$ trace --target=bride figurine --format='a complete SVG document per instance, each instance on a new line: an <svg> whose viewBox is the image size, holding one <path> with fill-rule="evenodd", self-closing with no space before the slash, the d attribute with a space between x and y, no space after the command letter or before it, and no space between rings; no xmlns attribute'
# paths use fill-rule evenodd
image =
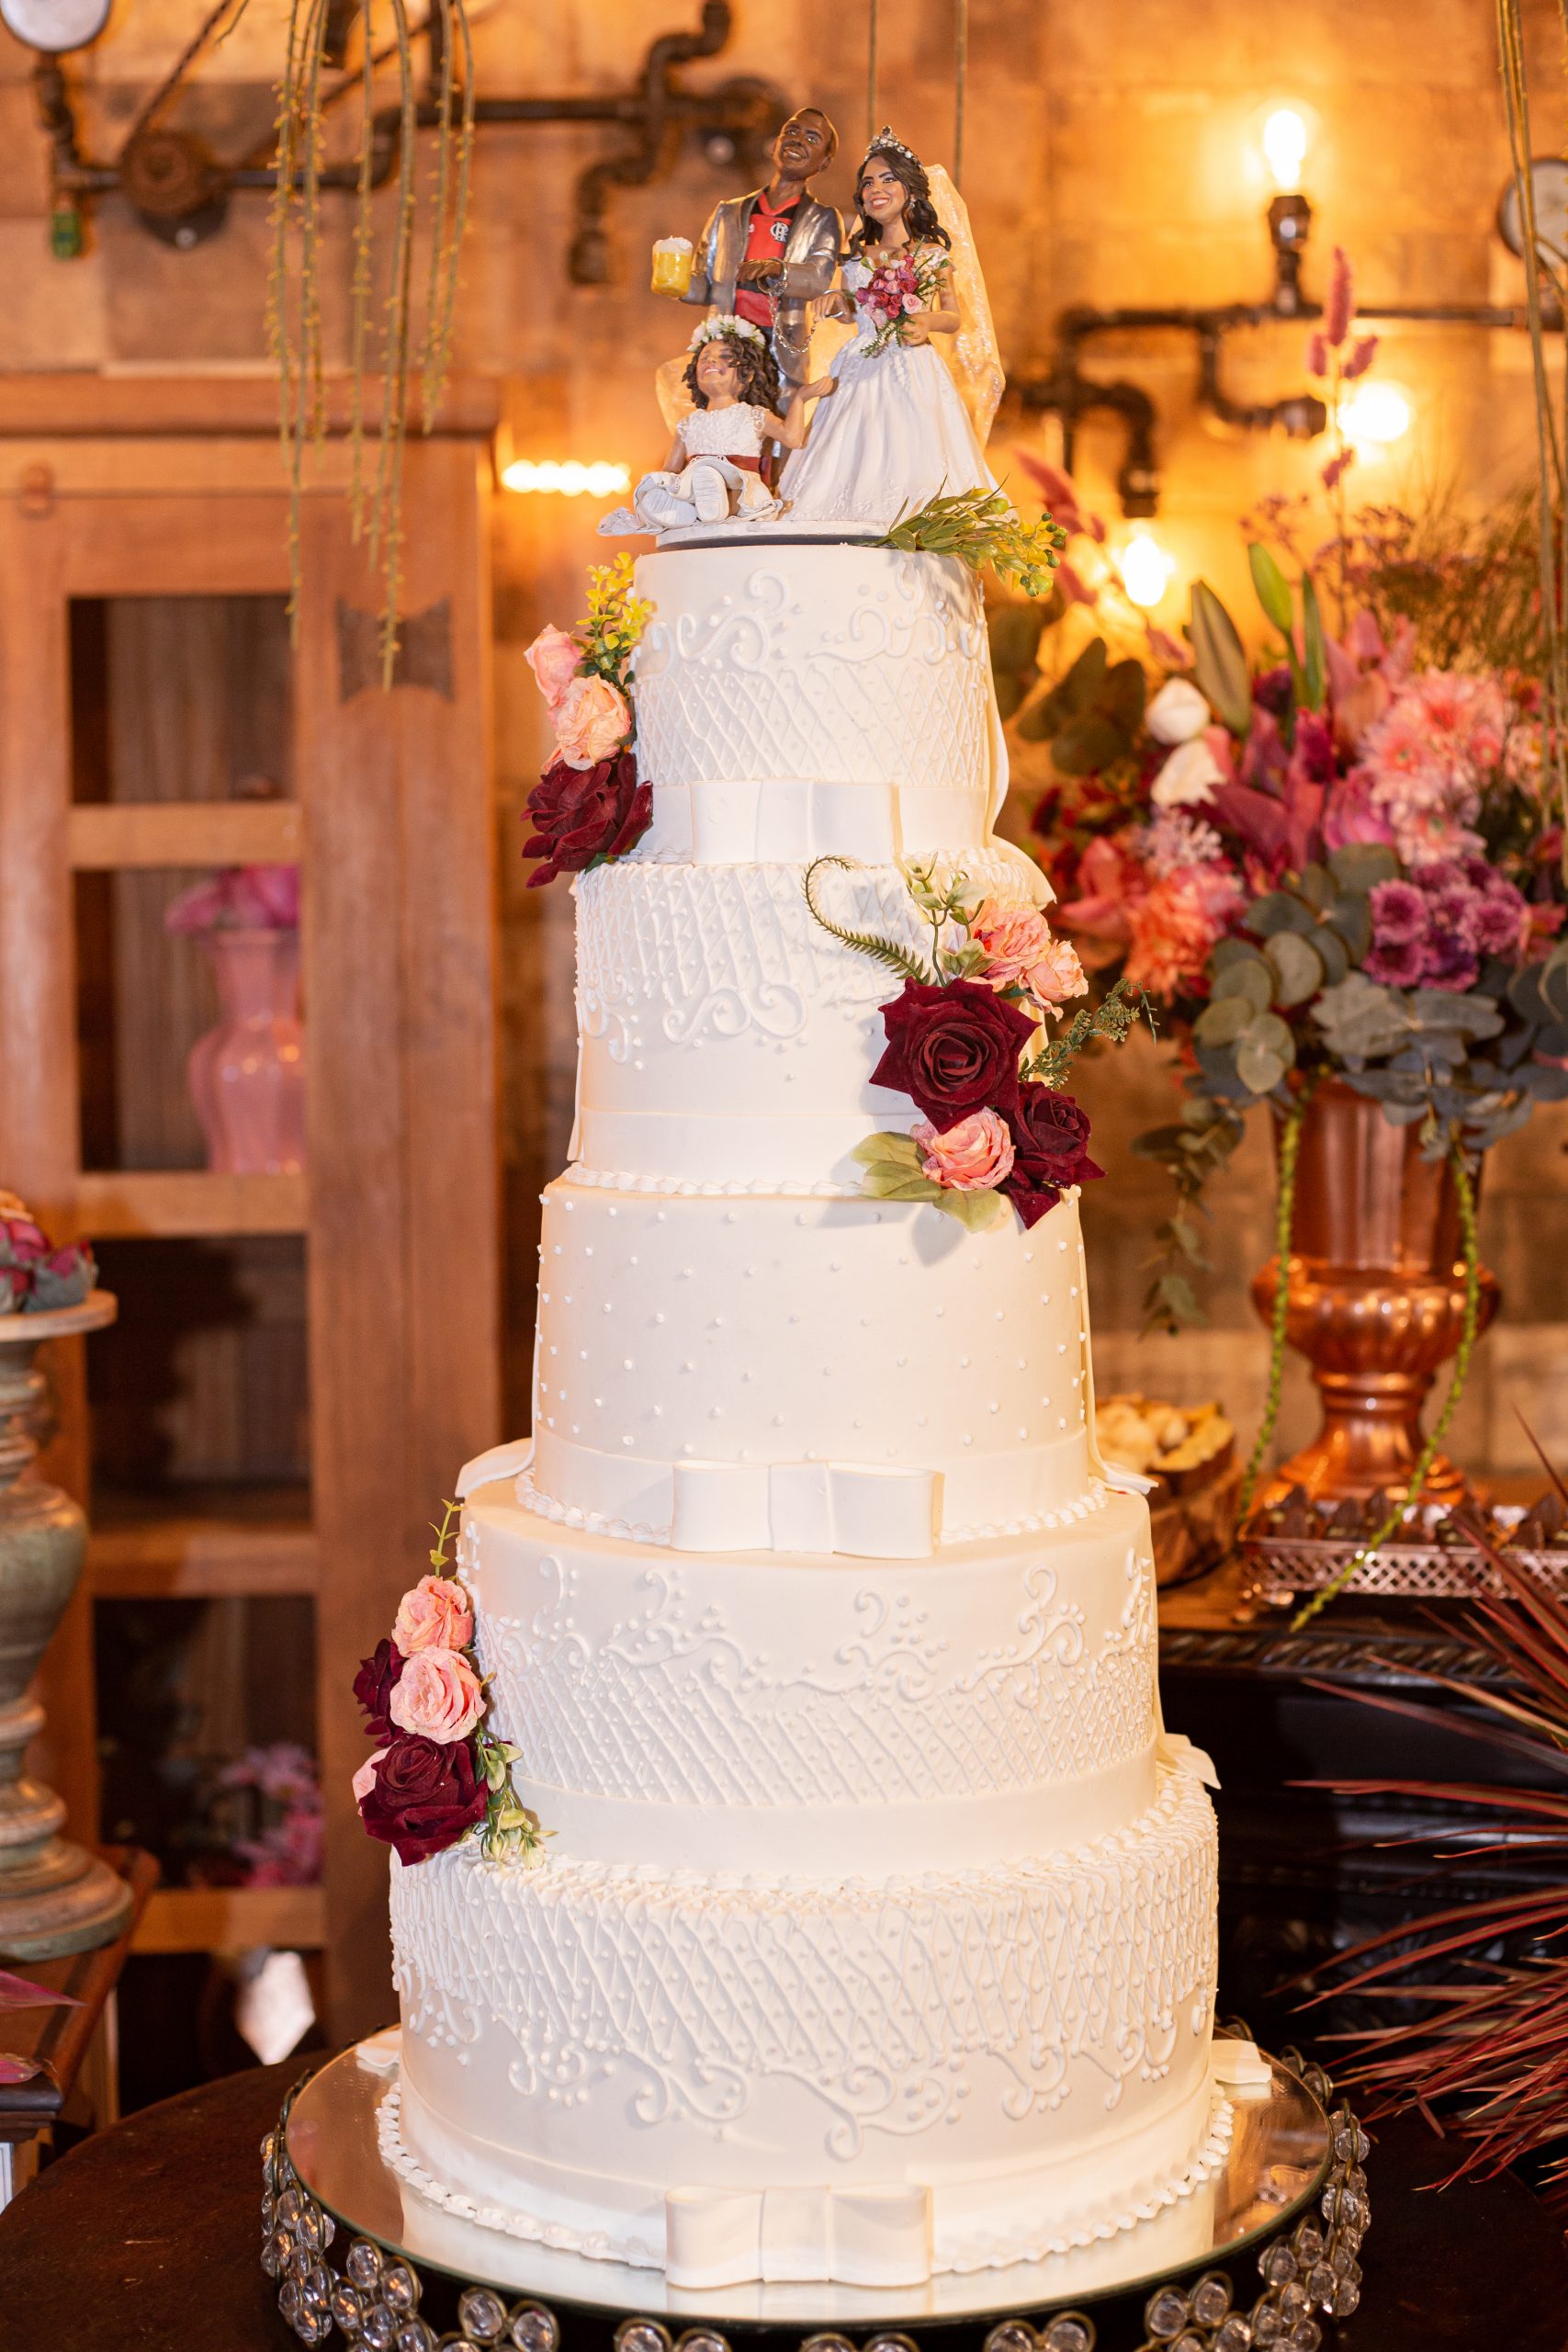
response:
<svg viewBox="0 0 1568 2352"><path fill-rule="evenodd" d="M829 299L834 311L859 330L830 363L832 393L814 423L809 441L787 460L778 485L789 522L853 523L885 528L940 493L997 487L981 450L1002 386L988 309L962 201L940 166L928 175L917 155L884 127L863 157L855 187L858 218L851 232L840 292ZM952 370L935 345L939 335L955 351Z"/></svg>
<svg viewBox="0 0 1568 2352"><path fill-rule="evenodd" d="M772 439L789 450L798 449L806 434L805 403L833 389L828 379L796 388L782 415L778 368L761 328L737 316L720 313L701 322L694 332L683 380L694 404L677 424L663 468L640 478L630 508L617 508L597 526L607 536L761 519L775 513L779 503L768 489L761 474L763 445Z"/></svg>

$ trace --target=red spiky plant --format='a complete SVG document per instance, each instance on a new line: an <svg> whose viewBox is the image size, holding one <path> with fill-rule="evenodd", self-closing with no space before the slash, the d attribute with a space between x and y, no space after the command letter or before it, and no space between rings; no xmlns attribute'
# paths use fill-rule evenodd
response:
<svg viewBox="0 0 1568 2352"><path fill-rule="evenodd" d="M1366 2119L1414 2108L1463 2148L1448 2178L1490 2177L1523 2158L1551 2151L1540 2183L1551 2203L1568 2217L1568 1605L1472 1515L1454 1514L1475 1554L1477 1590L1467 1630L1503 1672L1503 1687L1438 1679L1478 1712L1471 1721L1439 1706L1362 1694L1367 1704L1475 1739L1527 1766L1531 1785L1515 1787L1384 1779L1333 1782L1340 1794L1412 1794L1458 1808L1460 1826L1418 1839L1474 1859L1524 1848L1537 1863L1559 1865L1561 1877L1498 1896L1446 1908L1382 1932L1338 1956L1333 1986L1315 1995L1318 2002L1356 1993L1419 2007L1416 2020L1346 2037L1360 2049L1337 2079L1362 2091ZM1546 1464L1554 1488L1568 1505L1568 1485Z"/></svg>

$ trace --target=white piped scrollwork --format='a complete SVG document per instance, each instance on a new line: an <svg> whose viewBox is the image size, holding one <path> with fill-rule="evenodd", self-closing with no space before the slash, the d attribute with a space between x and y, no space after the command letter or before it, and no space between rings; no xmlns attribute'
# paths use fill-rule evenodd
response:
<svg viewBox="0 0 1568 2352"><path fill-rule="evenodd" d="M1021 1573L1011 1639L981 1657L958 1653L925 1605L884 1585L856 1589L849 1610L824 1595L828 1619L818 1656L781 1666L758 1654L766 1640L711 1600L694 1600L680 1566L646 1570L637 1580L637 1602L600 1639L585 1634L576 1563L553 1552L536 1561L541 1603L525 1618L483 1611L476 1636L500 1734L524 1745L532 1780L577 1793L680 1804L751 1806L908 1804L1038 1788L1117 1765L1146 1747L1155 1723L1152 1579L1146 1561L1127 1546L1122 1606L1099 1638L1086 1641L1083 1609L1062 1598L1054 1568L1038 1561Z"/></svg>
<svg viewBox="0 0 1568 2352"><path fill-rule="evenodd" d="M852 585L832 575L834 593L826 601L804 597L784 565L760 562L706 611L659 609L638 646L636 666L638 755L643 773L657 784L795 777L855 784L886 781L986 794L988 753L985 627L978 592L954 566L874 550L862 559ZM679 559L661 555L659 588Z"/></svg>

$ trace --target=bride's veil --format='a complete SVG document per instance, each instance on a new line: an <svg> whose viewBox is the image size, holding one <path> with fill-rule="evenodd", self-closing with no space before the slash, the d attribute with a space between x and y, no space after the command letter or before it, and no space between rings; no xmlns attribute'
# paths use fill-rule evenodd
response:
<svg viewBox="0 0 1568 2352"><path fill-rule="evenodd" d="M965 204L944 167L928 166L928 176L938 220L950 238L953 277L963 324L955 335L942 338L954 382L968 411L977 441L984 449L1005 382L990 308Z"/></svg>

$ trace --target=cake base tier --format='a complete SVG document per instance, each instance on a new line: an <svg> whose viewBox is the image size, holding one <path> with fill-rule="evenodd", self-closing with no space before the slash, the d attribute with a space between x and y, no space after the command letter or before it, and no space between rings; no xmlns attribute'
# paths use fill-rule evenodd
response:
<svg viewBox="0 0 1568 2352"><path fill-rule="evenodd" d="M557 2352L564 2322L573 2342L605 2352L627 2315L653 2322L664 2346L684 2329L738 2327L749 2340L793 2349L816 2330L845 2330L858 2342L883 2329L940 2324L948 2352L978 2352L1002 2319L1026 2316L1048 2345L1053 2321L1070 2307L1089 2313L1098 2336L1061 2337L1115 2352L1145 2343L1147 2302L1168 2282L1189 2293L1200 2277L1223 2264L1235 2270L1235 2309L1247 2316L1259 2301L1279 2301L1278 2287L1258 2297L1258 2261L1269 2245L1319 2221L1338 2261L1354 2256L1365 2221L1349 2231L1322 2206L1344 2194L1338 2184L1349 2165L1333 2155L1325 2084L1314 2075L1321 2098L1289 2067L1269 2061L1269 2081L1237 2107L1229 2147L1207 2193L1108 2241L1038 2265L940 2276L916 2288L875 2291L824 2282L753 2283L704 2292L673 2289L662 2275L603 2262L491 2231L422 2198L382 2155L378 2121L389 2083L351 2051L326 2064L290 2098L267 2163L267 2192L275 2201L291 2188L301 2209L299 2269L320 2258L336 2293L355 2278L360 2313L381 2305L389 2277L437 2331L457 2322L459 2291L489 2292L512 2317L528 2311L524 2341ZM282 2267L275 2246L264 2257L275 2277Z"/></svg>
<svg viewBox="0 0 1568 2352"><path fill-rule="evenodd" d="M404 2028L402 2134L412 2155L451 2190L604 2256L702 2276L750 2262L758 2275L853 2275L872 2282L1034 2256L1124 2227L1201 2178L1212 2132L1208 2063L1214 1975L1215 1857L1213 1809L1190 1770L1165 1763L1154 1804L1122 1829L1076 1850L973 1870L845 1879L704 1874L549 1859L535 1866L488 1862L470 1846L392 1872L391 1915Z"/></svg>

